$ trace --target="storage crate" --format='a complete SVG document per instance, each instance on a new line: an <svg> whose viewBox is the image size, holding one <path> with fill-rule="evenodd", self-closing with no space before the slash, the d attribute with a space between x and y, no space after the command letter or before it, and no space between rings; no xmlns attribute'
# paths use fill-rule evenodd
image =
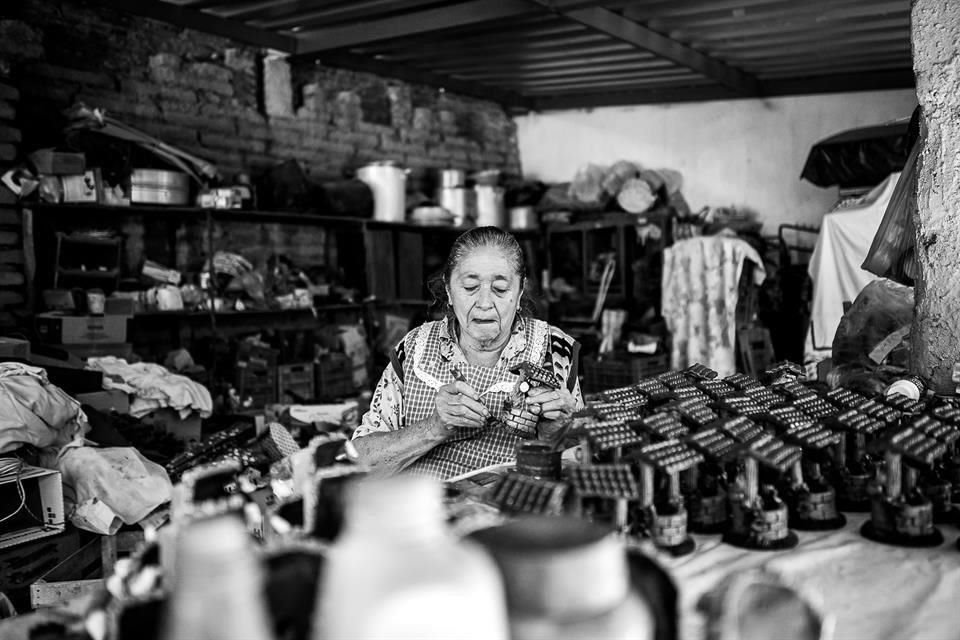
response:
<svg viewBox="0 0 960 640"><path fill-rule="evenodd" d="M353 380L353 364L350 358L343 354L337 353L329 353L315 360L315 383L317 400L330 400L347 396L353 395L355 391Z"/></svg>
<svg viewBox="0 0 960 640"><path fill-rule="evenodd" d="M281 403L297 403L312 400L315 394L314 367L314 362L281 365L277 367L277 400Z"/></svg>
<svg viewBox="0 0 960 640"><path fill-rule="evenodd" d="M258 365L253 365L240 361L235 368L235 388L241 399L254 398L254 407L276 402L277 384L277 367L266 367Z"/></svg>
<svg viewBox="0 0 960 640"><path fill-rule="evenodd" d="M653 355L616 353L600 356L585 356L582 361L583 369L582 392L587 393L593 393L634 384L644 378L656 375L669 370L670 359L667 353Z"/></svg>

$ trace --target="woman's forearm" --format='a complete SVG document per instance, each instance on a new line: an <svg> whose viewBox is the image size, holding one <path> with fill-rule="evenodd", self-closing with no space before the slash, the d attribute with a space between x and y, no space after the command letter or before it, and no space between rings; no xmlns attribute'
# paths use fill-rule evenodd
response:
<svg viewBox="0 0 960 640"><path fill-rule="evenodd" d="M364 463L377 472L394 473L401 471L449 437L450 432L434 414L424 420L394 431L373 433L354 439L353 444L360 455L360 461Z"/></svg>

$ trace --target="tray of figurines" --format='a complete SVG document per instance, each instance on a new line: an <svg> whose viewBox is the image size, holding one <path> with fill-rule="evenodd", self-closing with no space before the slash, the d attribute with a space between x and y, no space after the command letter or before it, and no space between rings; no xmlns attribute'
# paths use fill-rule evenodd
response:
<svg viewBox="0 0 960 640"><path fill-rule="evenodd" d="M665 552L681 556L696 548L690 533L715 534L731 545L758 550L785 550L797 544L796 530L830 530L846 526L845 511L870 514L860 534L877 542L907 546L934 546L943 543L942 525L958 523L956 503L960 503L960 404L930 395L915 399L900 395L867 395L862 391L806 380L801 366L785 361L755 377L739 373L720 379L717 373L700 364L646 378L634 384L589 395L562 438L545 441L526 439L517 444L517 462L479 471L447 482L450 495L465 494L502 514L573 515L603 523L634 541L646 540Z"/></svg>

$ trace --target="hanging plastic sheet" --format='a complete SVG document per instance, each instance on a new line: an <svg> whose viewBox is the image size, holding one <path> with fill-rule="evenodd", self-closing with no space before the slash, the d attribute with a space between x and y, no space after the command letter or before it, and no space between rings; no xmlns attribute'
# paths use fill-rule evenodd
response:
<svg viewBox="0 0 960 640"><path fill-rule="evenodd" d="M868 187L879 183L891 173L902 171L910 149L907 141L910 118L902 118L889 123L849 130L836 134L816 143L811 149L800 177L822 188L837 185L842 188Z"/></svg>

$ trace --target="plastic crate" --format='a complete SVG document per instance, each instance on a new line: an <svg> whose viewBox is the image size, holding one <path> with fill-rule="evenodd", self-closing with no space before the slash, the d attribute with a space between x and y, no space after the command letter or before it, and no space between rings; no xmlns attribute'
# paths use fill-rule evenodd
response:
<svg viewBox="0 0 960 640"><path fill-rule="evenodd" d="M353 380L353 361L344 354L331 353L318 358L314 363L316 399L321 400L329 400L353 395L355 391Z"/></svg>
<svg viewBox="0 0 960 640"><path fill-rule="evenodd" d="M277 369L277 397L279 403L297 403L313 399L315 391L314 362L279 365Z"/></svg>
<svg viewBox="0 0 960 640"><path fill-rule="evenodd" d="M241 398L254 397L254 405L259 406L276 402L277 384L277 369L273 367L267 367L249 364L241 362L237 364L235 371L235 388Z"/></svg>
<svg viewBox="0 0 960 640"><path fill-rule="evenodd" d="M664 353L651 355L619 354L611 354L600 357L592 356L585 356L582 361L583 369L582 392L587 393L593 393L630 385L640 381L641 379L659 374L669 370L669 355Z"/></svg>

